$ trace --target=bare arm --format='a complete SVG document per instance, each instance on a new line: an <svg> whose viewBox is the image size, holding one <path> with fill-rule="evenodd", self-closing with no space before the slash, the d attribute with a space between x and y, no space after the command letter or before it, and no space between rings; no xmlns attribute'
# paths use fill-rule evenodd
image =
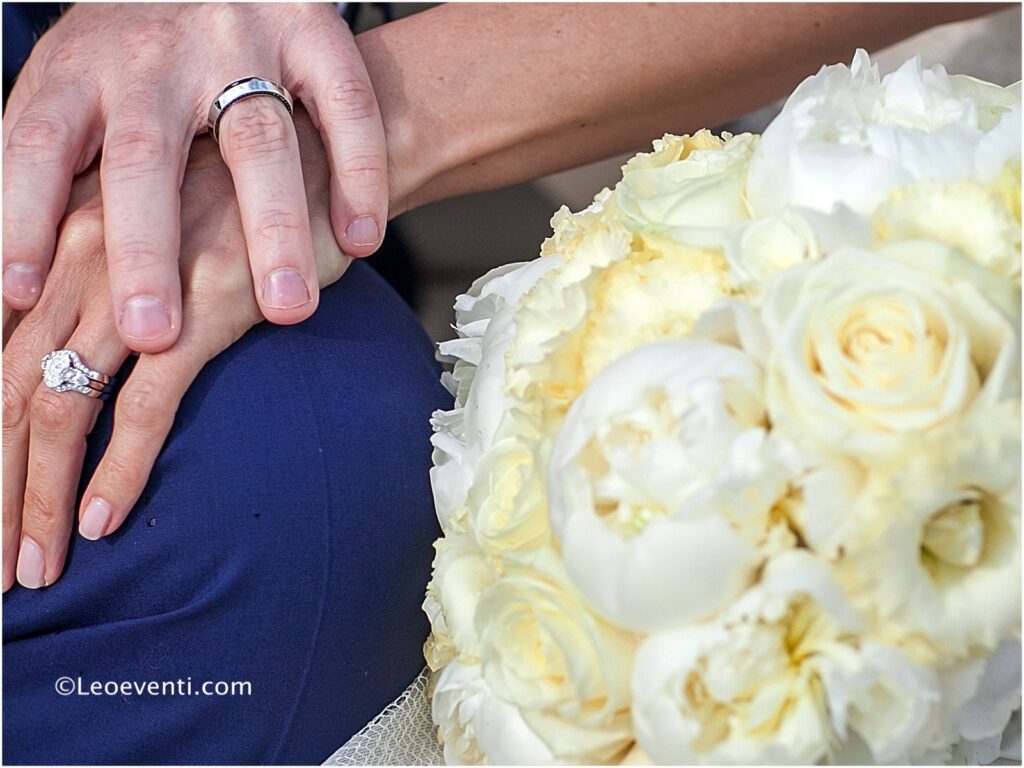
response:
<svg viewBox="0 0 1024 768"><path fill-rule="evenodd" d="M391 215L434 200L502 186L583 164L634 148L667 131L682 132L720 123L776 100L825 63L849 61L856 47L876 50L932 26L987 13L1003 6L971 3L755 4L459 4L441 6L365 33L357 39L379 99L388 139L393 194Z"/></svg>

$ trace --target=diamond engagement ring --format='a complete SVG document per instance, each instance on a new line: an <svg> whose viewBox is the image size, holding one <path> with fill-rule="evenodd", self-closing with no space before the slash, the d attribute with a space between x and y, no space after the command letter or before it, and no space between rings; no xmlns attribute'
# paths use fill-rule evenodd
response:
<svg viewBox="0 0 1024 768"><path fill-rule="evenodd" d="M283 103L290 116L293 112L293 103L292 96L284 86L269 80L257 77L247 77L232 82L223 88L211 105L208 115L208 126L215 141L219 141L219 124L224 114L229 107L241 100L260 95L273 97Z"/></svg>
<svg viewBox="0 0 1024 768"><path fill-rule="evenodd" d="M94 398L105 400L112 394L115 384L114 378L91 369L84 365L77 353L69 349L61 349L49 353L43 357L41 363L44 385L56 392L64 392L73 391Z"/></svg>

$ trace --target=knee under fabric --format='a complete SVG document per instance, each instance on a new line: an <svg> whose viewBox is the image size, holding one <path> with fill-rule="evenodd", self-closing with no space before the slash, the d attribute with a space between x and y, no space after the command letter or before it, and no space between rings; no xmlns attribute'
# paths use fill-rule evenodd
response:
<svg viewBox="0 0 1024 768"><path fill-rule="evenodd" d="M187 394L142 498L119 531L94 543L74 535L63 577L48 589L29 590L16 586L4 596L3 758L6 763L320 763L402 691L422 666L427 624L420 609L438 531L428 482L430 411L450 406L450 397L441 386L430 345L410 310L371 269L357 261L339 283L324 291L315 317L291 328L260 324L205 368ZM114 404L108 402L89 441L85 478L94 470L112 431Z"/></svg>

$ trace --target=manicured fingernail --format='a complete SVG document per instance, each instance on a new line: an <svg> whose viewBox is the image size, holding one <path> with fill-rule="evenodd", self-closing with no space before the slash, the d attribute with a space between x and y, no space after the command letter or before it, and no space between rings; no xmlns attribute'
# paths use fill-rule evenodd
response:
<svg viewBox="0 0 1024 768"><path fill-rule="evenodd" d="M351 244L362 246L376 245L379 241L379 229L375 220L371 217L367 216L363 216L355 219L349 223L346 229L346 237Z"/></svg>
<svg viewBox="0 0 1024 768"><path fill-rule="evenodd" d="M112 510L108 502L99 497L94 497L84 510L79 527L79 534L88 540L97 540L102 536L111 518Z"/></svg>
<svg viewBox="0 0 1024 768"><path fill-rule="evenodd" d="M31 267L20 264L14 264L5 269L3 275L3 291L11 299L18 301L28 301L37 299L42 289L42 278L38 271Z"/></svg>
<svg viewBox="0 0 1024 768"><path fill-rule="evenodd" d="M127 335L135 339L146 340L156 338L168 332L172 326L170 314L163 302L152 296L135 296L127 301L123 306L120 323L122 331Z"/></svg>
<svg viewBox="0 0 1024 768"><path fill-rule="evenodd" d="M27 536L23 536L17 564L17 580L22 586L33 589L45 586L45 567L42 549L32 538Z"/></svg>
<svg viewBox="0 0 1024 768"><path fill-rule="evenodd" d="M289 309L301 306L309 302L311 297L305 281L299 273L292 269L284 268L271 273L266 279L263 286L263 303L271 308L282 309Z"/></svg>

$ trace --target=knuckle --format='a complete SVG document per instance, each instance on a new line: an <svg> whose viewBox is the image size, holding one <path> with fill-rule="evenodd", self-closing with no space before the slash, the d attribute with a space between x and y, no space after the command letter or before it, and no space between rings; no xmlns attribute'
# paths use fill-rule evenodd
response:
<svg viewBox="0 0 1024 768"><path fill-rule="evenodd" d="M28 417L31 399L19 381L5 372L3 380L3 390L2 394L3 404L2 425L4 431L15 429L23 425Z"/></svg>
<svg viewBox="0 0 1024 768"><path fill-rule="evenodd" d="M140 467L129 459L120 454L108 453L103 460L102 469L104 486L118 489L125 492L138 488L145 483L145 477Z"/></svg>
<svg viewBox="0 0 1024 768"><path fill-rule="evenodd" d="M102 214L97 210L88 210L80 209L69 214L62 223L58 246L59 251L70 253L94 252L103 248L104 238Z"/></svg>
<svg viewBox="0 0 1024 768"><path fill-rule="evenodd" d="M171 399L164 389L152 382L135 382L134 385L126 386L118 398L117 411L117 418L124 425L134 429L155 429L170 418Z"/></svg>
<svg viewBox="0 0 1024 768"><path fill-rule="evenodd" d="M372 117L376 114L377 106L376 98L368 82L355 78L351 78L330 84L324 91L322 104L318 104L318 108L328 120L332 119L346 121L367 119Z"/></svg>
<svg viewBox="0 0 1024 768"><path fill-rule="evenodd" d="M49 489L43 489L33 484L25 488L23 512L24 518L32 520L32 527L38 531L50 531L57 527L68 516L69 512L56 502Z"/></svg>
<svg viewBox="0 0 1024 768"><path fill-rule="evenodd" d="M180 24L173 19L165 17L152 17L138 20L133 24L128 34L130 44L126 46L129 61L148 62L162 61L179 42L184 34Z"/></svg>
<svg viewBox="0 0 1024 768"><path fill-rule="evenodd" d="M280 105L273 99L264 97L247 99L234 107L225 116L229 121L225 135L221 137L224 148L228 155L242 161L261 158L271 154L285 152L291 148L291 137Z"/></svg>
<svg viewBox="0 0 1024 768"><path fill-rule="evenodd" d="M32 399L30 406L30 421L34 430L38 430L45 433L51 433L63 431L73 418L74 411L71 398L40 388Z"/></svg>
<svg viewBox="0 0 1024 768"><path fill-rule="evenodd" d="M158 129L146 127L128 127L115 130L106 142L103 155L103 163L106 171L118 177L129 178L148 175L159 169L170 156L170 147L165 133Z"/></svg>
<svg viewBox="0 0 1024 768"><path fill-rule="evenodd" d="M385 159L380 155L368 153L361 153L344 158L338 171L339 178L352 182L373 183L382 183L386 180L387 168Z"/></svg>
<svg viewBox="0 0 1024 768"><path fill-rule="evenodd" d="M73 130L66 120L53 115L45 116L24 116L13 128L8 138L8 149L15 159L24 158L35 164L49 162L68 154L72 145Z"/></svg>
<svg viewBox="0 0 1024 768"><path fill-rule="evenodd" d="M282 209L276 209L265 212L261 215L255 231L260 238L275 242L294 240L302 228L302 222L300 218L295 212Z"/></svg>
<svg viewBox="0 0 1024 768"><path fill-rule="evenodd" d="M111 245L108 254L108 260L110 269L124 276L142 273L148 273L158 268L163 262L164 258L161 250L155 242L128 239L123 242L116 242Z"/></svg>

